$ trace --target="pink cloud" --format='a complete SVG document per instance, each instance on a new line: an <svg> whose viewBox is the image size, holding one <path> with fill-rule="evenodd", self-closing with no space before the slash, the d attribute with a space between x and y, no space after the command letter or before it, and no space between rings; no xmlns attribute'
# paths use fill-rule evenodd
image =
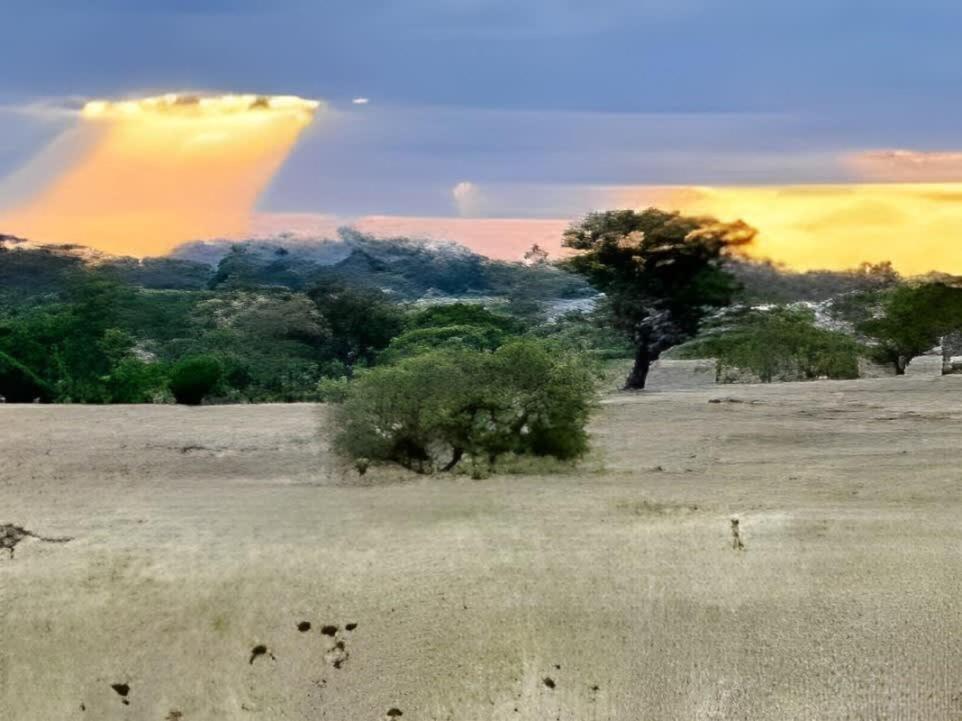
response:
<svg viewBox="0 0 962 721"><path fill-rule="evenodd" d="M287 232L297 235L334 237L338 226L350 225L360 231L381 237L402 236L443 241L454 241L478 253L494 259L519 261L535 242L547 251L552 258L565 254L561 246L562 234L571 221L564 219L466 218L388 216L370 216L348 219L330 215L303 213L261 213L255 217L252 229L255 235L270 235Z"/></svg>
<svg viewBox="0 0 962 721"><path fill-rule="evenodd" d="M900 149L882 149L849 154L843 158L843 164L852 171L861 179L877 182L952 182L962 180L962 152L951 151L933 152L916 151Z"/></svg>

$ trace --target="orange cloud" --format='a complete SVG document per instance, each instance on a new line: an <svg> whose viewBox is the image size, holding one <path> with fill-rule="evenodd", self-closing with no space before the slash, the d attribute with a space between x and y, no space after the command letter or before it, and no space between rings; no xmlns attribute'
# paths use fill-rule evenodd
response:
<svg viewBox="0 0 962 721"><path fill-rule="evenodd" d="M173 94L129 101L91 101L81 110L81 123L97 130L87 148L46 187L18 207L0 217L4 230L44 242L74 242L109 252L146 256L160 254L191 238L245 233L257 198L287 156L303 129L313 120L318 102L285 96L232 95L205 97Z"/></svg>

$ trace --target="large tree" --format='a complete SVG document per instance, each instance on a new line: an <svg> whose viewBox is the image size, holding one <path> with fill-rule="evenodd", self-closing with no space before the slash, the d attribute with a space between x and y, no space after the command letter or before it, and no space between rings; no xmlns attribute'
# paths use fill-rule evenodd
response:
<svg viewBox="0 0 962 721"><path fill-rule="evenodd" d="M591 213L564 232L564 245L580 252L564 262L568 269L581 274L603 293L615 324L631 338L636 350L634 366L626 381L626 389L644 389L650 365L666 349L693 336L710 310L729 304L738 287L736 279L723 268L732 248L751 242L756 231L742 222L722 223L709 217L689 217L673 212L649 209L642 212L619 210Z"/></svg>
<svg viewBox="0 0 962 721"><path fill-rule="evenodd" d="M939 282L933 282L914 285L901 285L884 294L876 316L859 324L858 329L877 342L876 355L880 361L892 363L897 374L904 374L908 362L939 344L943 336L962 329L962 288Z"/></svg>

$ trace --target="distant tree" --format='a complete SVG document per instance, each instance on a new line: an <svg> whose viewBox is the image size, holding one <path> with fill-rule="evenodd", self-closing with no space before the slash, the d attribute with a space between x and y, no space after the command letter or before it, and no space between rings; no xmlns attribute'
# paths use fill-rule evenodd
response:
<svg viewBox="0 0 962 721"><path fill-rule="evenodd" d="M331 347L334 357L351 367L360 362L366 364L371 363L379 352L388 346L391 340L403 330L404 317L400 309L388 300L387 296L380 290L350 287L334 282L327 282L312 289L308 294L322 315L331 333Z"/></svg>
<svg viewBox="0 0 962 721"><path fill-rule="evenodd" d="M857 329L878 343L876 354L879 360L893 364L897 374L903 374L910 360L939 344L943 336L962 328L962 288L939 282L916 285L901 285L882 295L878 316L860 323Z"/></svg>
<svg viewBox="0 0 962 721"><path fill-rule="evenodd" d="M545 265L548 261L549 255L547 251L542 248L539 244L534 243L528 251L525 252L523 258L525 264L530 266L537 265Z"/></svg>
<svg viewBox="0 0 962 721"><path fill-rule="evenodd" d="M223 369L219 360L212 356L194 356L182 359L171 370L169 380L169 387L177 403L188 405L200 405L204 399L216 388L223 375Z"/></svg>
<svg viewBox="0 0 962 721"><path fill-rule="evenodd" d="M850 335L816 326L814 312L808 309L782 306L764 309L747 308L726 314L697 337L676 349L680 358L716 358L721 371L726 368L752 371L762 382L808 380L822 377L841 379L858 377L858 359L862 349Z"/></svg>
<svg viewBox="0 0 962 721"><path fill-rule="evenodd" d="M393 339L389 345L378 358L378 363L392 363L404 358L444 348L455 349L493 350L503 345L510 336L504 331L494 326L462 325L452 325L440 327L418 328L404 332Z"/></svg>
<svg viewBox="0 0 962 721"><path fill-rule="evenodd" d="M521 333L525 327L515 318L494 312L477 303L459 303L433 305L415 313L409 318L408 325L412 328L434 328L458 325L462 326L466 325L498 328L503 331L511 333Z"/></svg>
<svg viewBox="0 0 962 721"><path fill-rule="evenodd" d="M731 248L751 242L755 235L755 230L741 222L723 223L711 218L687 217L676 213L649 209L642 212L619 210L591 213L564 233L564 245L581 252L563 263L566 267L584 276L605 295L613 320L621 330L629 335L635 348L635 363L625 385L627 389L644 389L650 365L666 349L693 336L710 310L729 304L738 286L733 276L723 268Z"/></svg>

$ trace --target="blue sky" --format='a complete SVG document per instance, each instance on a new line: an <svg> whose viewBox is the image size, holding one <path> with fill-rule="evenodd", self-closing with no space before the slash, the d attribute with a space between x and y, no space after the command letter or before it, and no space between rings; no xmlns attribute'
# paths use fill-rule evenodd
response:
<svg viewBox="0 0 962 721"><path fill-rule="evenodd" d="M30 103L186 89L297 94L326 100L332 109L306 135L262 202L265 208L339 213L456 214L449 190L466 180L487 191L484 213L544 216L566 212L581 189L596 185L820 182L847 179L849 172L837 159L848 152L891 147L930 151L960 148L958 125L962 79L962 5L949 1L763 0L344 0L0 0L6 71L0 83L0 175L16 167L63 129L66 118L21 112ZM372 99L367 106L350 105L357 95Z"/></svg>

